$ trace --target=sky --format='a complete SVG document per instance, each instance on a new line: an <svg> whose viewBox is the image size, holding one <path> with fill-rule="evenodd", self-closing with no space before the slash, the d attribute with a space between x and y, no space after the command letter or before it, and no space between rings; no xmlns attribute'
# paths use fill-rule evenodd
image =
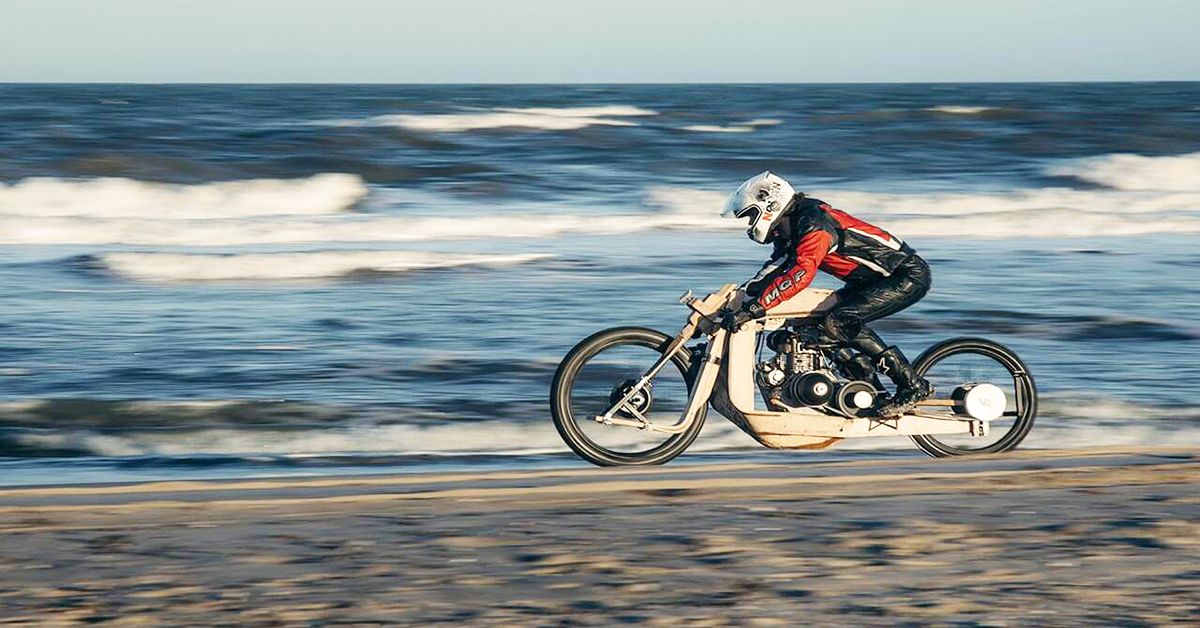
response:
<svg viewBox="0 0 1200 628"><path fill-rule="evenodd" d="M0 82L149 82L478 83L697 82L914 82L1132 80L1200 80L1200 0L753 0L749 1L593 0L0 0Z"/></svg>

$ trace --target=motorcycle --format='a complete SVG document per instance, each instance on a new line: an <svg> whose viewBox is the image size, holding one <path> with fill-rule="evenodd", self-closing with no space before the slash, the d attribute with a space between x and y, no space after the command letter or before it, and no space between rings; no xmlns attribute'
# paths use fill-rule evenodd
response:
<svg viewBox="0 0 1200 628"><path fill-rule="evenodd" d="M936 394L900 417L884 418L877 411L890 395L871 361L821 334L817 324L837 302L834 291L810 288L769 310L765 317L731 330L722 324L723 314L738 307L745 295L732 283L700 299L689 291L679 299L691 312L677 336L642 327L617 327L598 332L580 342L562 359L553 379L550 399L553 422L566 444L583 459L600 466L662 464L678 456L698 438L710 406L759 443L773 449L822 449L849 438L907 436L926 454L937 457L1006 452L1016 447L1033 427L1038 401L1034 378L1025 364L1010 348L982 338L960 337L934 344L913 362L913 367L935 387ZM756 391L766 407L759 407Z"/></svg>

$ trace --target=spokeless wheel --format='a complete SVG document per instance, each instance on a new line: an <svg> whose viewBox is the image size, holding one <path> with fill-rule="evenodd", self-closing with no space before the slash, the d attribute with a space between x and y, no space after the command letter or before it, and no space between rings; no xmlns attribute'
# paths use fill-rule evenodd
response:
<svg viewBox="0 0 1200 628"><path fill-rule="evenodd" d="M965 413L964 406L976 415L988 418L989 432L985 437L965 434L911 436L916 445L929 456L940 457L1011 451L1024 439L1032 427L1037 413L1037 392L1034 380L1027 367L1016 354L1003 345L981 338L956 338L930 347L914 363L914 368L936 388L938 400L954 405L918 405L917 410L924 413L936 412Z"/></svg>
<svg viewBox="0 0 1200 628"><path fill-rule="evenodd" d="M624 397L660 357L672 342L672 338L652 329L625 327L606 330L588 337L571 350L560 365L553 380L550 400L553 419L558 432L569 447L587 461L600 466L662 464L680 454L695 440L704 422L706 409L702 409L696 420L680 434L669 434L627 426L599 424L594 419ZM631 420L639 414L655 424L671 425L679 422L686 410L688 398L694 381L689 353L681 348L648 384L636 393L626 406L633 411L620 410L614 415Z"/></svg>

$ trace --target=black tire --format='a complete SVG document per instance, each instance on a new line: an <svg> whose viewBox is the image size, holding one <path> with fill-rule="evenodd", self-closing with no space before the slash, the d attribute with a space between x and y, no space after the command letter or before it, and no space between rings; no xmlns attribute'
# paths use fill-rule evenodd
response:
<svg viewBox="0 0 1200 628"><path fill-rule="evenodd" d="M1012 351L1003 345L985 339L968 337L951 339L932 346L919 356L913 366L923 377L939 363L953 356L967 354L979 355L994 360L1007 370L1013 379L1014 409L1005 414L1013 419L1011 427L997 440L981 447L961 447L949 444L929 435L911 437L915 444L925 453L934 457L944 457L1007 452L1018 446L1032 429L1037 412L1038 402L1035 382L1025 363ZM944 394L951 391L939 391Z"/></svg>
<svg viewBox="0 0 1200 628"><path fill-rule="evenodd" d="M550 401L552 416L557 430L564 441L574 452L587 461L600 466L651 465L663 464L679 455L696 439L703 425L707 409L703 408L691 426L682 433L663 436L667 439L660 444L644 451L624 452L608 448L596 442L581 429L579 420L595 424L588 416L575 416L572 410L572 392L581 369L593 358L605 350L623 346L640 346L660 353L668 348L673 339L656 330L634 327L618 327L598 332L580 342L566 355L556 371L551 388ZM689 394L694 385L695 379L690 352L680 348L670 359L677 371ZM610 426L606 429L634 429L634 428Z"/></svg>

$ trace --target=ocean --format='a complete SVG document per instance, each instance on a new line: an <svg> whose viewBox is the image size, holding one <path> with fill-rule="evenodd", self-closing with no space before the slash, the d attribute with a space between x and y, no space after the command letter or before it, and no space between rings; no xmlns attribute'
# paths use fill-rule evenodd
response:
<svg viewBox="0 0 1200 628"><path fill-rule="evenodd" d="M1200 83L754 85L0 85L0 485L580 465L553 431L546 398L557 361L583 336L612 325L645 325L673 333L684 321L677 295L751 277L769 252L745 238L743 225L717 217L724 196L744 178L770 168L812 195L891 230L930 260L935 284L927 299L876 327L912 356L940 339L969 334L1007 343L1029 363L1042 393L1042 410L1026 448L1200 443L1200 251ZM766 452L713 412L705 433L677 463L737 458L795 463L838 456L920 456L906 440L870 440L815 453Z"/></svg>

